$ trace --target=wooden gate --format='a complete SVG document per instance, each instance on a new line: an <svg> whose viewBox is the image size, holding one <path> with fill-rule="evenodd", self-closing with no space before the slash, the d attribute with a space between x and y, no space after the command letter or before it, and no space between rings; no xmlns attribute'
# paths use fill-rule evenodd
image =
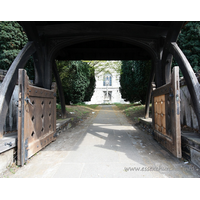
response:
<svg viewBox="0 0 200 200"><path fill-rule="evenodd" d="M17 164L23 166L24 164L30 157L43 148L55 139L54 135L56 131L56 85L54 82L52 85L52 89L50 90L33 86L29 84L29 79L26 73L26 70L20 69L19 71L19 75L18 79L19 83L19 93L18 116L18 149L17 154L18 158L17 160Z"/></svg>
<svg viewBox="0 0 200 200"><path fill-rule="evenodd" d="M171 83L169 83L163 86L158 88L152 92L152 100L153 116L153 120L154 138L163 146L167 149L174 155L179 158L183 157L182 156L181 145L181 138L180 115L180 100L179 77L179 67L174 67L172 73Z"/></svg>

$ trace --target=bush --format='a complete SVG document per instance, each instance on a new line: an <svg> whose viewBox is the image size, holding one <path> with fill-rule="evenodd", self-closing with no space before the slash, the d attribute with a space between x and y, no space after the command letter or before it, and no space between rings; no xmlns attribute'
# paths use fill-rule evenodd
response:
<svg viewBox="0 0 200 200"><path fill-rule="evenodd" d="M71 103L75 104L84 102L85 100L90 101L91 98L93 94L95 87L95 83L96 81L94 75L94 70L92 70L90 66L86 63L81 61L56 61L57 66L63 88L64 95L65 97L65 103L69 105ZM59 103L59 99L58 97L58 101Z"/></svg>

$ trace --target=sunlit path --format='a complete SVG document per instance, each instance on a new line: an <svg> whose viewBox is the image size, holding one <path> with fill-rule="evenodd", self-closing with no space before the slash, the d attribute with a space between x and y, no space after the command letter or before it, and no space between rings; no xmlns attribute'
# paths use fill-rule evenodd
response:
<svg viewBox="0 0 200 200"><path fill-rule="evenodd" d="M153 140L151 135L147 135L136 127L134 127L128 123L126 118L121 112L117 111L115 106L109 106L102 106L102 108L99 112L93 119L89 119L83 124L67 132L61 133L57 140L41 151L28 162L28 164L18 170L16 174L10 175L10 177L61 177L66 178L71 177L75 178L94 177L124 177L128 178L139 177L199 177L196 170L190 165L185 165L183 161L176 158L161 147L157 142Z"/></svg>

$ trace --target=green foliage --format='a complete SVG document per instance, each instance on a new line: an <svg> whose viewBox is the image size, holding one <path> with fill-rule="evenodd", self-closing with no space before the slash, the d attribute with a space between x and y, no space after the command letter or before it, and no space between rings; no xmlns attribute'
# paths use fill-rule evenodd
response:
<svg viewBox="0 0 200 200"><path fill-rule="evenodd" d="M77 69L75 74L74 79L72 83L72 87L69 88L70 92L71 102L74 104L81 102L85 101L84 100L86 89L87 88L89 84L89 80L86 78L88 78L86 74L81 70L77 71L79 70ZM77 67L75 66L74 66L72 67Z"/></svg>
<svg viewBox="0 0 200 200"><path fill-rule="evenodd" d="M61 105L60 104L56 104L56 109L62 110L61 109Z"/></svg>
<svg viewBox="0 0 200 200"><path fill-rule="evenodd" d="M70 102L74 104L80 103L86 101L90 101L91 98L93 94L95 86L95 82L94 71L87 63L80 61L56 61L57 66L59 74L60 74L61 82L63 87L65 99L65 104L70 104Z"/></svg>
<svg viewBox="0 0 200 200"><path fill-rule="evenodd" d="M121 83L120 91L122 95L122 98L124 98L126 102L127 101L133 102L140 101L143 105L145 102L146 95L148 84L149 76L151 69L151 61L133 61L129 60L131 61L122 61L122 65L121 70L122 70L120 78L120 85Z"/></svg>
<svg viewBox="0 0 200 200"><path fill-rule="evenodd" d="M0 68L6 70L8 70L14 60L20 51L26 44L28 40L26 35L22 28L17 22L11 21L0 21ZM34 70L33 59L31 58L27 63L25 67L25 68L30 79L34 80Z"/></svg>
<svg viewBox="0 0 200 200"><path fill-rule="evenodd" d="M1 22L0 23L0 65L2 69L8 69L12 63L15 58L26 43L27 39L25 33L23 33L22 29L18 23L14 22L9 22L3 21Z"/></svg>
<svg viewBox="0 0 200 200"><path fill-rule="evenodd" d="M178 39L177 43L187 58L191 65L194 71L197 72L200 70L200 22L188 22L182 29Z"/></svg>

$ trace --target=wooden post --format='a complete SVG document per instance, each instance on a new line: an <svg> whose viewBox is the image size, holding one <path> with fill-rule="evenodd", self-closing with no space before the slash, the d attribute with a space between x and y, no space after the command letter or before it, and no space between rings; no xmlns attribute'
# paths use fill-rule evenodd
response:
<svg viewBox="0 0 200 200"><path fill-rule="evenodd" d="M61 104L62 118L66 118L66 114L65 101L64 94L61 82L60 77L58 73L56 63L54 62L53 66L53 70L54 76L56 80L58 91L60 99Z"/></svg>
<svg viewBox="0 0 200 200"><path fill-rule="evenodd" d="M154 62L151 68L151 73L148 86L147 94L146 98L145 111L145 117L144 117L145 119L149 118L149 106L151 97L152 87L152 83L154 79L155 75L155 64Z"/></svg>

